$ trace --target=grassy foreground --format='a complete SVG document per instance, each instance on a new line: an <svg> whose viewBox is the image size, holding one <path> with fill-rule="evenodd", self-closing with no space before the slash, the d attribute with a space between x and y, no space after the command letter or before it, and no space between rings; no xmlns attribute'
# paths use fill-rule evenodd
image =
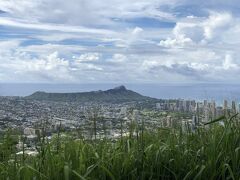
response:
<svg viewBox="0 0 240 180"><path fill-rule="evenodd" d="M0 180L20 180L44 179L59 180L63 179L67 180L82 179L159 179L240 179L240 122L237 116L228 119L222 119L224 126L214 122L198 128L195 132L184 132L180 129L159 129L155 131L149 131L142 129L139 130L139 135L121 138L113 142L109 140L95 140L89 141L81 139L75 141L70 137L59 138L49 141L43 138L40 143L38 156L32 157L24 155L18 156L14 155L14 149L9 136L6 136L0 148Z"/></svg>

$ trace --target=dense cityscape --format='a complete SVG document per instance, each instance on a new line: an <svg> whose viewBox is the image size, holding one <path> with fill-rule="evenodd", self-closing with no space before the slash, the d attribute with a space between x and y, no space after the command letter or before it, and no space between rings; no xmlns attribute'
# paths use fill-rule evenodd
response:
<svg viewBox="0 0 240 180"><path fill-rule="evenodd" d="M23 135L26 139L25 144L29 154L33 154L37 153L35 148L38 134L44 130L48 138L50 139L61 129L62 132L75 132L75 139L79 138L79 132L81 132L81 136L87 139L97 138L100 139L105 138L112 139L116 139L120 137L120 135L127 135L131 123L141 124L142 120L144 120L145 126L150 129L181 127L185 132L188 127L193 131L200 125L208 122L224 115L233 115L239 112L239 107L235 101L228 102L227 100L223 100L223 106L216 105L215 101L206 101L200 102L193 100L176 99L166 100L158 100L158 102L142 102L139 107L139 102L115 103L103 103L85 102L87 103L71 102L41 101L31 100L19 97L0 97L0 133L4 134L7 130L11 129L19 132L19 138ZM17 153L22 153L23 142L19 140L19 141L16 145L20 151ZM96 121L96 134L94 134L92 125L94 120ZM78 136L76 136L76 132L78 132Z"/></svg>

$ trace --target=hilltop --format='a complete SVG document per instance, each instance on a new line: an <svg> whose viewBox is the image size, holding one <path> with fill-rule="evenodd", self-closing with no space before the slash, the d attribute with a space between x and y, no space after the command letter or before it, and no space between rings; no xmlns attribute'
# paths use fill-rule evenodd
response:
<svg viewBox="0 0 240 180"><path fill-rule="evenodd" d="M148 101L157 100L155 99L150 97L144 96L138 93L131 90L126 89L126 87L122 85L122 86L115 87L115 88L103 91L102 90L87 92L64 93L50 93L38 91L29 96L25 97L26 99L52 101L69 101L88 102L110 102L117 103L137 101Z"/></svg>

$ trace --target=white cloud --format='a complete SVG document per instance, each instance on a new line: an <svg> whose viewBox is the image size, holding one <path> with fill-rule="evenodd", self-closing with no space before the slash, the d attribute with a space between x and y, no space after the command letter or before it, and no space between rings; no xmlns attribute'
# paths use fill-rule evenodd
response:
<svg viewBox="0 0 240 180"><path fill-rule="evenodd" d="M238 55L240 43L240 20L237 14L228 10L219 10L218 4L237 4L232 1L227 2L212 0L208 1L209 4L216 4L216 8L207 7L207 3L198 0L194 1L186 0L182 1L176 0L142 0L136 1L130 0L67 0L1 0L0 7L5 13L0 15L0 24L6 28L0 36L0 81L31 82L99 82L120 81L125 78L127 82L174 82L179 81L183 82L194 81L233 81L239 79L240 55ZM190 13L182 6L187 5L195 7L203 3L195 12ZM174 21L176 25L172 28Z"/></svg>
<svg viewBox="0 0 240 180"><path fill-rule="evenodd" d="M86 48L83 47L78 45L72 45L56 44L46 43L48 44L38 45L37 45L21 46L18 47L18 50L24 52L41 55L45 56L46 55L57 51L58 52L61 54L64 54L65 56L69 55L70 56L73 54L71 53L77 52L86 51Z"/></svg>
<svg viewBox="0 0 240 180"><path fill-rule="evenodd" d="M191 44L192 42L193 41L189 38L184 37L186 36L179 36L178 38L174 39L168 38L165 40L161 40L159 44L159 46L162 46L167 48L176 47L182 47L187 44Z"/></svg>
<svg viewBox="0 0 240 180"><path fill-rule="evenodd" d="M147 17L151 17L163 19L174 18L170 13L159 10L159 6L164 5L168 5L173 4L174 0L169 1L163 0L141 0L137 1L119 0L102 0L101 2L97 0L67 0L36 0L32 1L26 0L2 0L0 4L1 9L9 13L14 17L21 17L25 19L36 20L39 22L45 22L49 23L56 22L64 24L75 25L106 24L104 25L114 24L113 19L122 18Z"/></svg>
<svg viewBox="0 0 240 180"><path fill-rule="evenodd" d="M172 31L172 36L160 41L159 45L166 48L168 55L163 57L165 63L154 61L149 68L156 70L157 68L166 70L190 78L188 79L195 78L195 81L220 81L236 82L239 77L238 73L240 65L238 51L240 50L237 48L240 44L239 31L240 18L233 17L232 13L226 12L215 12L211 11L208 17L197 17L193 16L184 18L178 22ZM165 65L170 62L170 65Z"/></svg>
<svg viewBox="0 0 240 180"><path fill-rule="evenodd" d="M58 52L42 51L43 53L39 55L32 56L31 51L24 51L28 48L23 48L19 45L21 41L17 41L4 41L0 42L0 78L0 82L78 82L88 78L85 77L85 72L88 71L92 72L95 71L102 71L103 69L96 65L89 63L88 64L82 63L77 63L73 60L61 58ZM90 54L90 53L80 57L86 56L85 57L89 62L97 60L97 53ZM91 74L88 74L89 79L92 76Z"/></svg>
<svg viewBox="0 0 240 180"><path fill-rule="evenodd" d="M127 60L127 58L124 54L116 53L115 54L114 53L110 59L107 59L107 62L115 63L119 64L128 63Z"/></svg>
<svg viewBox="0 0 240 180"><path fill-rule="evenodd" d="M223 69L226 70L230 70L239 69L240 67L240 66L234 63L233 60L232 56L230 54L226 54L225 59L223 62Z"/></svg>
<svg viewBox="0 0 240 180"><path fill-rule="evenodd" d="M20 40L8 40L6 41L0 41L0 57L5 58L3 57L8 57L14 50L14 49L18 47L20 43Z"/></svg>
<svg viewBox="0 0 240 180"><path fill-rule="evenodd" d="M115 32L109 30L92 28L88 28L80 26L66 26L63 24L57 24L43 23L27 21L26 20L24 21L19 19L15 19L11 18L1 17L0 20L0 25L5 26L15 27L20 28L33 29L37 30L54 31L66 32L75 33L85 33L98 34L111 35L115 33Z"/></svg>
<svg viewBox="0 0 240 180"><path fill-rule="evenodd" d="M90 35L83 34L69 33L51 33L53 34L48 33L47 34L39 35L35 35L34 38L39 39L45 41L55 41L53 42L63 41L69 39L74 39L85 38L89 38L92 36Z"/></svg>
<svg viewBox="0 0 240 180"><path fill-rule="evenodd" d="M229 28L230 27L234 25L234 21L232 15L228 13L220 13L212 12L207 20L203 22L202 26L203 26L205 38L208 40L209 39L213 39L213 38L218 36L222 33L228 30Z"/></svg>
<svg viewBox="0 0 240 180"><path fill-rule="evenodd" d="M143 29L139 27L136 27L132 29L128 29L128 31L123 33L122 34L120 39L116 39L115 43L116 47L119 47L128 48L132 45L133 45L139 42L139 41L143 41L142 35L144 31Z"/></svg>
<svg viewBox="0 0 240 180"><path fill-rule="evenodd" d="M100 67L92 64L87 64L87 66L86 64L84 68L87 70L91 70L89 71L93 70L98 71L103 71L103 68Z"/></svg>
<svg viewBox="0 0 240 180"><path fill-rule="evenodd" d="M22 59L16 58L14 54L12 55L12 59L7 61L8 62L3 62L0 64L0 68L7 73L8 76L0 80L2 81L15 82L13 81L28 82L43 81L47 82L52 81L63 81L61 80L68 81L73 79L73 78L70 73L70 69L69 62L63 59L59 58L57 52L54 53L49 55L42 59L26 59L29 57L25 55L25 59Z"/></svg>
<svg viewBox="0 0 240 180"><path fill-rule="evenodd" d="M217 41L215 40L221 41L226 33L237 24L239 24L236 19L233 19L232 15L229 13L223 12L225 13L211 12L208 18L189 17L177 23L172 32L173 38L169 37L165 40L161 40L159 44L160 46L169 47L187 46L191 46L194 44L192 43L199 44L199 45L209 43Z"/></svg>
<svg viewBox="0 0 240 180"><path fill-rule="evenodd" d="M134 27L136 28L132 30L132 34L135 35L137 35L143 31L143 29L139 27Z"/></svg>
<svg viewBox="0 0 240 180"><path fill-rule="evenodd" d="M98 53L94 52L96 53L88 53L82 54L78 57L73 56L75 57L72 58L76 59L77 62L93 62L97 61L101 58L102 54Z"/></svg>
<svg viewBox="0 0 240 180"><path fill-rule="evenodd" d="M64 69L69 67L69 62L61 58L59 58L58 52L53 52L55 53L50 54L44 59L38 59L34 61L29 61L31 62L26 63L26 71L50 71L55 70L57 71L61 69L61 68L65 68Z"/></svg>

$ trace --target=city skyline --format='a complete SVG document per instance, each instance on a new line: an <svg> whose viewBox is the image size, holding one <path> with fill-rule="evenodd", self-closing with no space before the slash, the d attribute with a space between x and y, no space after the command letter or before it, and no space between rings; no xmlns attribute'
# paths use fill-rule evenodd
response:
<svg viewBox="0 0 240 180"><path fill-rule="evenodd" d="M238 51L239 47L240 19L239 6L236 0L224 1L211 0L206 2L186 0L182 1L178 0L146 0L134 1L104 0L100 1L72 0L66 1L60 0L39 0L35 1L23 0L1 0L0 6L0 82L23 83L23 82L34 83L120 83L191 83L214 82L227 83L231 82L238 83L240 66Z"/></svg>

